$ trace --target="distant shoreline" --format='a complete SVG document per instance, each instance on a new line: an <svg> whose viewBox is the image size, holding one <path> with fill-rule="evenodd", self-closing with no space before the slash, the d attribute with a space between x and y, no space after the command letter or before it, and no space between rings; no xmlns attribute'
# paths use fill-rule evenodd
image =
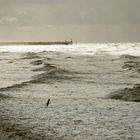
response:
<svg viewBox="0 0 140 140"><path fill-rule="evenodd" d="M59 41L55 42L0 42L0 45L71 45L74 43L71 41Z"/></svg>

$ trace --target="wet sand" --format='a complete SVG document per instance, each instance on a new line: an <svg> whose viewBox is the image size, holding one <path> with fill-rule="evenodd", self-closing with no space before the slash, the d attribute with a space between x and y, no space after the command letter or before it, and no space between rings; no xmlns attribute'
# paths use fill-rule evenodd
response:
<svg viewBox="0 0 140 140"><path fill-rule="evenodd" d="M31 53L0 53L0 66L1 64L0 74L0 140L46 140L103 140L140 140L140 103L136 102L111 99L107 98L109 94L127 88L133 88L135 85L140 83L139 63L140 61L139 57L132 57L125 55L121 56L117 55L112 55L101 52L94 55L78 55L64 52L44 51L45 52ZM50 97L50 103L47 108L46 102Z"/></svg>

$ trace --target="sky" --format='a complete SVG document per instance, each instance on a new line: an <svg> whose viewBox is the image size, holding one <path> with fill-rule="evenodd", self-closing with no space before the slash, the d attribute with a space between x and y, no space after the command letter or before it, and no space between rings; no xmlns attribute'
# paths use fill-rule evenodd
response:
<svg viewBox="0 0 140 140"><path fill-rule="evenodd" d="M91 43L122 42L140 42L140 7L140 0L0 0L0 41L60 41L73 39L73 41L84 43Z"/></svg>

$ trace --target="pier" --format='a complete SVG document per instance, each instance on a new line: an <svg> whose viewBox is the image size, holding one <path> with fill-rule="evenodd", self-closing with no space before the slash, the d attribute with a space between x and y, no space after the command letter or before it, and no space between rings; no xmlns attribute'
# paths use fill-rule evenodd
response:
<svg viewBox="0 0 140 140"><path fill-rule="evenodd" d="M71 41L63 41L49 42L0 42L0 45L72 45L73 43L72 39Z"/></svg>

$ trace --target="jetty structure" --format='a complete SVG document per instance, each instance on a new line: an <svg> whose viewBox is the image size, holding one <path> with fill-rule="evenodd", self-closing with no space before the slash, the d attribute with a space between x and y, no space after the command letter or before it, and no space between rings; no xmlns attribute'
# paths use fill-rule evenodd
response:
<svg viewBox="0 0 140 140"><path fill-rule="evenodd" d="M13 41L9 42L0 42L0 45L72 45L73 43L73 41L71 40L69 41L61 41L51 42L39 41L35 41L29 42L31 41L27 42L11 42Z"/></svg>

